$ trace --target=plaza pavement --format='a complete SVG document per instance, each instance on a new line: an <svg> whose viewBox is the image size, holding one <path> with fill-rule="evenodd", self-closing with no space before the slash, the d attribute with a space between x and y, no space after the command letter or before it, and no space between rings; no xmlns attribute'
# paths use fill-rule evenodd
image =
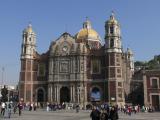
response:
<svg viewBox="0 0 160 120"><path fill-rule="evenodd" d="M10 120L91 120L89 115L91 111L82 111L81 109L79 113L74 112L76 111L74 110L66 110L52 111L48 112L44 110L39 110L35 111L24 111L22 112L22 116L18 116L18 113L14 114L13 113L10 119ZM152 113L143 113L133 114L130 116L126 115L122 113L119 113L119 117L120 119L118 120L160 120L160 112L156 112ZM9 120L9 118L5 117L5 118L0 117L0 120Z"/></svg>

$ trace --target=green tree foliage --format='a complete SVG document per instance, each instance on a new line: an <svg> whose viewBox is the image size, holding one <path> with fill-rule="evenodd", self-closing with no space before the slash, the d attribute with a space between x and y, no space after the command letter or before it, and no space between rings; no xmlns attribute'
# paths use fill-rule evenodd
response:
<svg viewBox="0 0 160 120"><path fill-rule="evenodd" d="M148 63L149 70L150 69L160 69L160 55L156 56L155 55L154 59L150 60Z"/></svg>
<svg viewBox="0 0 160 120"><path fill-rule="evenodd" d="M145 63L141 61L137 61L133 64L136 66L144 66L145 64Z"/></svg>
<svg viewBox="0 0 160 120"><path fill-rule="evenodd" d="M137 61L134 63L135 67L142 67L146 69L160 69L160 55L156 55L158 56L154 56L154 58L146 62L141 61Z"/></svg>

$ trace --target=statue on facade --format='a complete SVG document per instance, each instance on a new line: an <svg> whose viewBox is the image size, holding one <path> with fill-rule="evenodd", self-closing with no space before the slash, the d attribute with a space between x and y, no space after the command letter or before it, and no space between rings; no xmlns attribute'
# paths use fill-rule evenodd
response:
<svg viewBox="0 0 160 120"><path fill-rule="evenodd" d="M4 84L4 88L2 88L1 93L2 96L1 101L3 102L7 102L8 100L8 96L7 98L8 92L8 90Z"/></svg>

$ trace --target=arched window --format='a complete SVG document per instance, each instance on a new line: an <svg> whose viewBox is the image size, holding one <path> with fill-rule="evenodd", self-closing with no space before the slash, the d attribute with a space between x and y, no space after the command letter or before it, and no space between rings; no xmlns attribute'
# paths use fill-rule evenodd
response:
<svg viewBox="0 0 160 120"><path fill-rule="evenodd" d="M45 76L45 72L47 72L45 70L46 68L44 63L39 63L38 66L38 76Z"/></svg>
<svg viewBox="0 0 160 120"><path fill-rule="evenodd" d="M92 62L92 74L99 74L101 72L100 69L100 61L96 59L93 59Z"/></svg>
<svg viewBox="0 0 160 120"><path fill-rule="evenodd" d="M114 29L113 26L110 26L110 34L113 34L114 33Z"/></svg>
<svg viewBox="0 0 160 120"><path fill-rule="evenodd" d="M110 40L110 46L111 48L114 47L114 39L112 37Z"/></svg>

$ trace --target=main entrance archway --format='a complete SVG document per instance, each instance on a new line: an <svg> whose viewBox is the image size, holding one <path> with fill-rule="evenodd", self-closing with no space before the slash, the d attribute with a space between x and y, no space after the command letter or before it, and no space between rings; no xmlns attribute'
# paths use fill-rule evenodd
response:
<svg viewBox="0 0 160 120"><path fill-rule="evenodd" d="M60 103L66 102L70 102L70 91L68 87L62 87L60 90Z"/></svg>
<svg viewBox="0 0 160 120"><path fill-rule="evenodd" d="M99 88L95 87L94 87L91 92L91 101L94 101L92 102L96 101L100 101L101 99L101 94Z"/></svg>

